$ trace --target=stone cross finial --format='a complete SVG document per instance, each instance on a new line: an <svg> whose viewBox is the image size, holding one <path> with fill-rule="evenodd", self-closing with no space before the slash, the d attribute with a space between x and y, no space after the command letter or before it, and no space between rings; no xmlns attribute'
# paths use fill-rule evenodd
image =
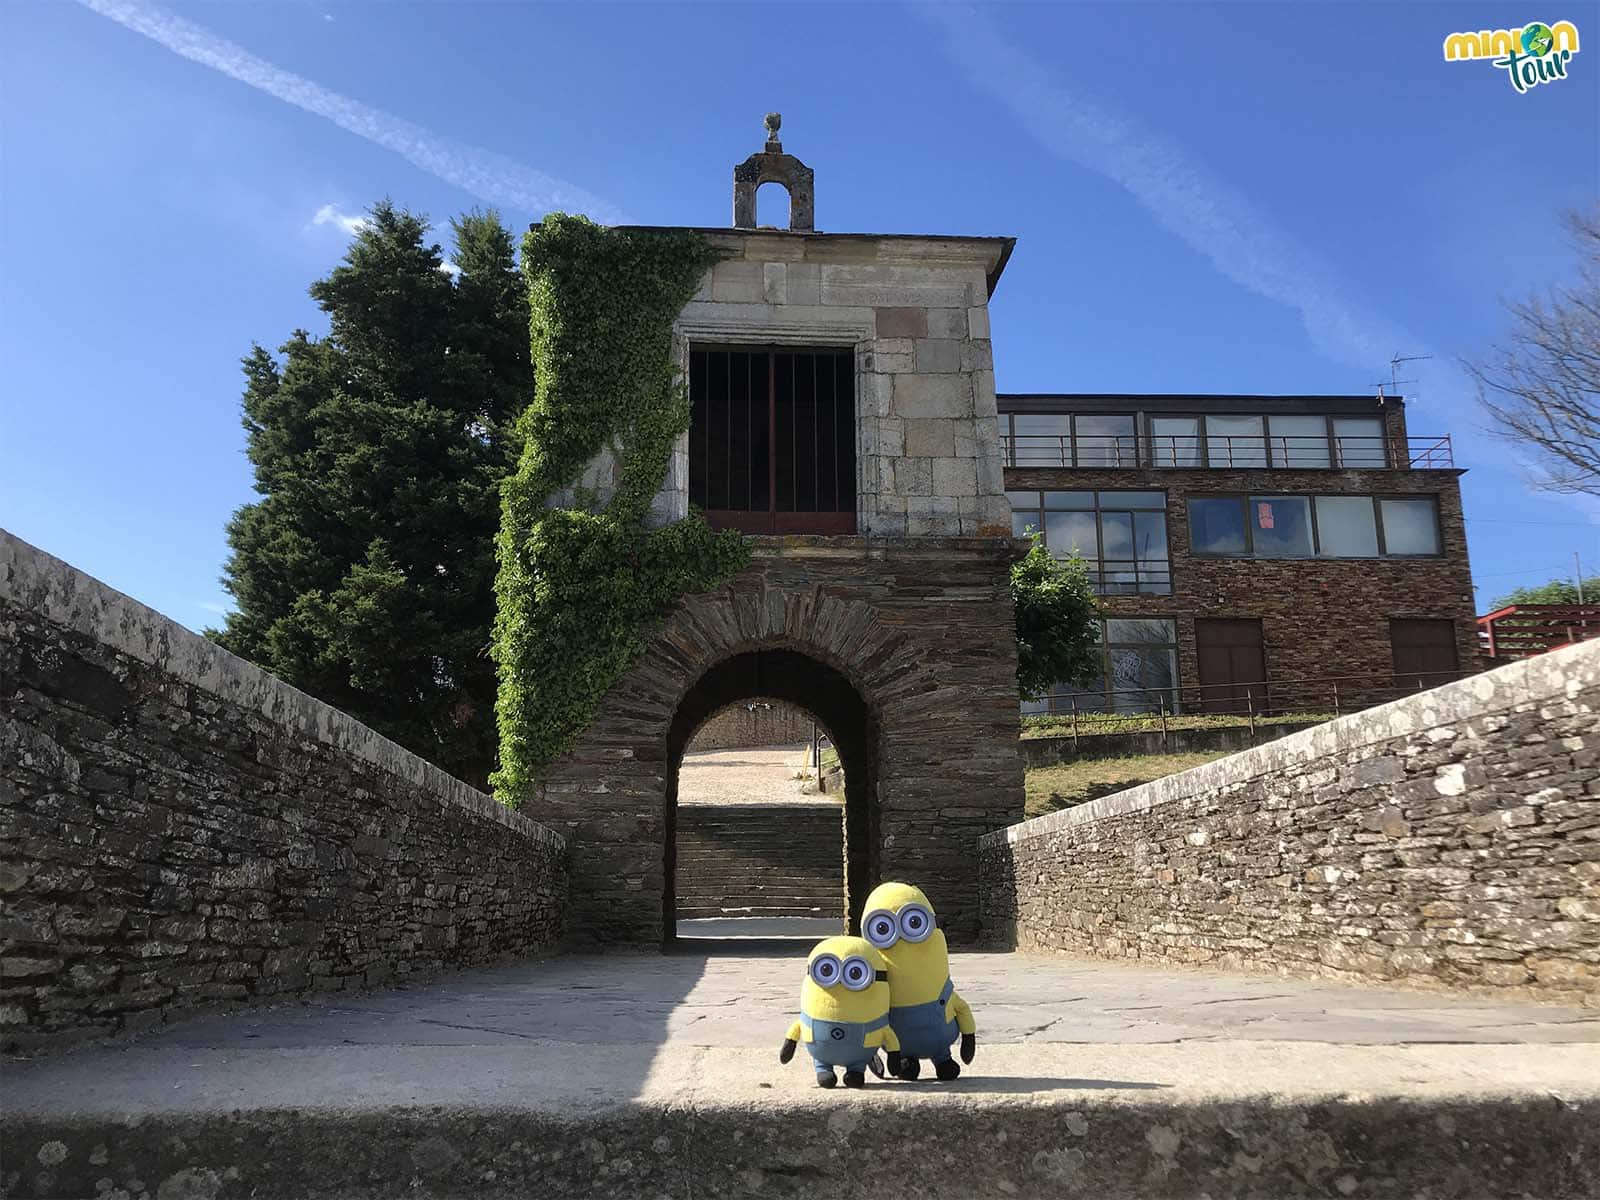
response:
<svg viewBox="0 0 1600 1200"><path fill-rule="evenodd" d="M782 122L781 113L770 112L765 115L764 123L767 134L765 150L770 153L781 153L782 147L779 137L779 132Z"/></svg>

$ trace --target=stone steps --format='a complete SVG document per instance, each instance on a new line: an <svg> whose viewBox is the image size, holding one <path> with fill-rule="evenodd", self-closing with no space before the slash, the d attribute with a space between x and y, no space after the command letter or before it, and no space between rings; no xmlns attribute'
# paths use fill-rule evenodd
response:
<svg viewBox="0 0 1600 1200"><path fill-rule="evenodd" d="M440 1047L438 1063L363 1059L376 1047L334 1047L347 1076L306 1078L308 1058L277 1064L235 1050L225 1064L188 1049L155 1068L167 1093L153 1104L114 1076L116 1108L91 1094L0 1113L8 1169L0 1194L11 1200L84 1200L98 1196L144 1196L190 1200L525 1200L529 1197L923 1197L929 1199L1163 1197L1175 1200L1377 1196L1465 1200L1513 1196L1581 1200L1600 1194L1600 1115L1589 1047L1489 1047L1518 1053L1497 1075L1474 1069L1456 1047L1422 1047L1395 1072L1395 1047L1340 1048L1312 1061L1305 1048L982 1046L977 1062L956 1083L870 1081L862 1092L817 1089L803 1060L779 1067L772 1050L668 1045L656 1047L534 1046ZM275 1065L268 1099L224 1086L229 1078L259 1085ZM353 1090L363 1071L381 1074L376 1098ZM1397 1081L1395 1075L1422 1075L1426 1084Z"/></svg>
<svg viewBox="0 0 1600 1200"><path fill-rule="evenodd" d="M712 918L725 915L773 917L837 915L843 908L843 864L842 807L828 805L763 803L744 805L682 805L677 812L675 893L679 919Z"/></svg>

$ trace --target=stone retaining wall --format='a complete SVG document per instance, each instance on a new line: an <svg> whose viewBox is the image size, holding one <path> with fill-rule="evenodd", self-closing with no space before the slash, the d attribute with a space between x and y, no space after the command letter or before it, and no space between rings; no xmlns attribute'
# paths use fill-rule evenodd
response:
<svg viewBox="0 0 1600 1200"><path fill-rule="evenodd" d="M198 1006L358 987L408 973L538 952L562 937L567 885L566 849L561 836L497 803L358 723L35 548L0 530L0 754L6 765L0 800L0 1047L38 1047L148 1027Z"/></svg>
<svg viewBox="0 0 1600 1200"><path fill-rule="evenodd" d="M690 752L765 746L790 745L811 741L815 719L805 710L785 702L758 698L733 705L714 715L695 734L688 748Z"/></svg>
<svg viewBox="0 0 1600 1200"><path fill-rule="evenodd" d="M1086 733L1075 739L1071 734L1021 738L1020 745L1026 766L1030 768L1055 765L1074 761L1118 756L1174 754L1210 751L1238 751L1275 740L1314 726L1320 722L1260 724L1252 731L1247 725L1182 729L1171 729L1165 734L1158 730L1117 733Z"/></svg>
<svg viewBox="0 0 1600 1200"><path fill-rule="evenodd" d="M1410 985L1500 989L1600 1007L1600 643L1588 643L1515 664L1326 724L1210 764L980 838L982 916L986 935L1021 947L1391 981Z"/></svg>

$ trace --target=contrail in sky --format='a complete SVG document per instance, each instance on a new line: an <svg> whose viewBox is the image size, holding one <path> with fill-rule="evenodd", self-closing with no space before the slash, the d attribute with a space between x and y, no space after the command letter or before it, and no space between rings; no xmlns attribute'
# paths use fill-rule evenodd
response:
<svg viewBox="0 0 1600 1200"><path fill-rule="evenodd" d="M949 52L975 86L1002 101L1031 135L1056 154L1107 177L1125 188L1160 224L1210 260L1223 275L1252 292L1296 309L1313 344L1331 359L1376 371L1397 349L1415 353L1421 341L1345 294L1327 267L1276 229L1241 195L1158 134L1073 92L1023 49L1007 42L984 15L967 6L932 4L918 10L947 34Z"/></svg>
<svg viewBox="0 0 1600 1200"><path fill-rule="evenodd" d="M1210 260L1221 274L1249 291L1294 309L1315 348L1334 361L1371 370L1379 379L1392 354L1432 355L1424 340L1353 297L1324 261L1277 229L1245 197L1162 136L1068 88L1026 50L1005 40L985 14L967 4L918 4L917 11L946 34L948 52L976 88L999 99L1034 138L1058 156L1103 175L1124 188L1165 228ZM1533 472L1524 449L1495 441L1475 427L1469 406L1477 386L1449 355L1435 355L1433 361L1405 364L1427 389L1416 400L1435 413L1468 416L1452 435L1458 458L1464 451L1481 471L1514 471L1526 480ZM1591 521L1600 522L1600 504L1585 496L1555 497L1545 493L1539 497L1576 507Z"/></svg>
<svg viewBox="0 0 1600 1200"><path fill-rule="evenodd" d="M570 183L548 175L489 150L448 140L410 121L332 91L274 65L174 13L138 0L80 0L85 6L180 55L327 120L345 130L396 153L420 169L506 210L537 215L556 210L583 213L606 224L627 223L627 217L613 205Z"/></svg>

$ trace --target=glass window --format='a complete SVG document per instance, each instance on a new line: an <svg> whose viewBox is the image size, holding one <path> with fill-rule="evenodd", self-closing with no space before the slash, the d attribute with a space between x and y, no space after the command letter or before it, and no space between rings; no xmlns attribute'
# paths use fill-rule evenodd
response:
<svg viewBox="0 0 1600 1200"><path fill-rule="evenodd" d="M1382 468L1386 466L1386 459L1382 420L1378 418L1334 418L1333 425L1335 448L1339 466L1347 468Z"/></svg>
<svg viewBox="0 0 1600 1200"><path fill-rule="evenodd" d="M1222 498L1190 498L1189 503L1189 515L1192 553L1206 555L1242 555L1246 553L1247 547L1242 501L1235 497Z"/></svg>
<svg viewBox="0 0 1600 1200"><path fill-rule="evenodd" d="M1309 498L1294 496L1251 496L1248 505L1251 523L1251 540L1255 556L1264 558L1287 557L1307 557L1313 554Z"/></svg>
<svg viewBox="0 0 1600 1200"><path fill-rule="evenodd" d="M1273 466L1297 468L1325 468L1330 466L1327 422L1323 416L1286 416L1274 415L1269 418L1270 446Z"/></svg>
<svg viewBox="0 0 1600 1200"><path fill-rule="evenodd" d="M1095 507L1095 493L1091 491L1053 491L1044 493L1044 507L1052 509L1091 510Z"/></svg>
<svg viewBox="0 0 1600 1200"><path fill-rule="evenodd" d="M1112 619L1105 622L1106 652L1106 675L1110 688L1110 710L1118 712L1157 712L1164 704L1168 712L1175 711L1175 696L1171 693L1177 682L1175 623L1168 619Z"/></svg>
<svg viewBox="0 0 1600 1200"><path fill-rule="evenodd" d="M1071 454L1070 417L1063 414L1013 414L1013 460L1016 465L1071 465Z"/></svg>
<svg viewBox="0 0 1600 1200"><path fill-rule="evenodd" d="M1200 463L1199 417L1151 417L1150 424L1152 465L1160 467L1198 467Z"/></svg>
<svg viewBox="0 0 1600 1200"><path fill-rule="evenodd" d="M1101 505L1132 509L1155 509L1164 510L1166 506L1166 494L1162 492L1108 491L1100 493Z"/></svg>
<svg viewBox="0 0 1600 1200"><path fill-rule="evenodd" d="M1137 512L1133 514L1135 524L1134 537L1139 585L1138 590L1145 593L1170 594L1171 582L1165 513Z"/></svg>
<svg viewBox="0 0 1600 1200"><path fill-rule="evenodd" d="M1434 502L1430 499L1381 499L1380 504L1385 552L1390 555L1436 555L1441 553Z"/></svg>
<svg viewBox="0 0 1600 1200"><path fill-rule="evenodd" d="M1102 559L1102 590L1107 593L1128 593L1138 590L1133 535L1133 514L1129 512L1106 512L1101 513Z"/></svg>
<svg viewBox="0 0 1600 1200"><path fill-rule="evenodd" d="M1075 552L1085 560L1092 576L1096 569L1099 556L1096 533L1096 515L1092 512L1051 512L1045 514L1045 541L1052 554L1058 558L1066 558Z"/></svg>
<svg viewBox="0 0 1600 1200"><path fill-rule="evenodd" d="M1379 553L1373 501L1369 496L1320 496L1315 498L1319 554L1333 557L1376 557Z"/></svg>
<svg viewBox="0 0 1600 1200"><path fill-rule="evenodd" d="M1077 465L1081 467L1116 467L1137 465L1133 415L1078 415L1075 419Z"/></svg>
<svg viewBox="0 0 1600 1200"><path fill-rule="evenodd" d="M1263 418L1259 416L1207 416L1205 420L1208 466L1215 467L1255 468L1267 466L1263 430Z"/></svg>
<svg viewBox="0 0 1600 1200"><path fill-rule="evenodd" d="M1091 584L1100 592L1169 594L1171 590L1164 492L1109 491L1007 492L1013 506L1013 535L1024 536L1031 530L1042 530L1045 544L1058 559L1078 552L1089 572Z"/></svg>
<svg viewBox="0 0 1600 1200"><path fill-rule="evenodd" d="M1170 619L1111 619L1101 623L1101 674L1082 688L1058 683L1044 699L1022 702L1023 713L1114 712L1157 712L1164 706L1167 712L1178 712L1176 691L1178 680L1175 622Z"/></svg>
<svg viewBox="0 0 1600 1200"><path fill-rule="evenodd" d="M1112 618L1104 622L1106 639L1109 644L1163 644L1174 641L1173 622L1168 619Z"/></svg>

